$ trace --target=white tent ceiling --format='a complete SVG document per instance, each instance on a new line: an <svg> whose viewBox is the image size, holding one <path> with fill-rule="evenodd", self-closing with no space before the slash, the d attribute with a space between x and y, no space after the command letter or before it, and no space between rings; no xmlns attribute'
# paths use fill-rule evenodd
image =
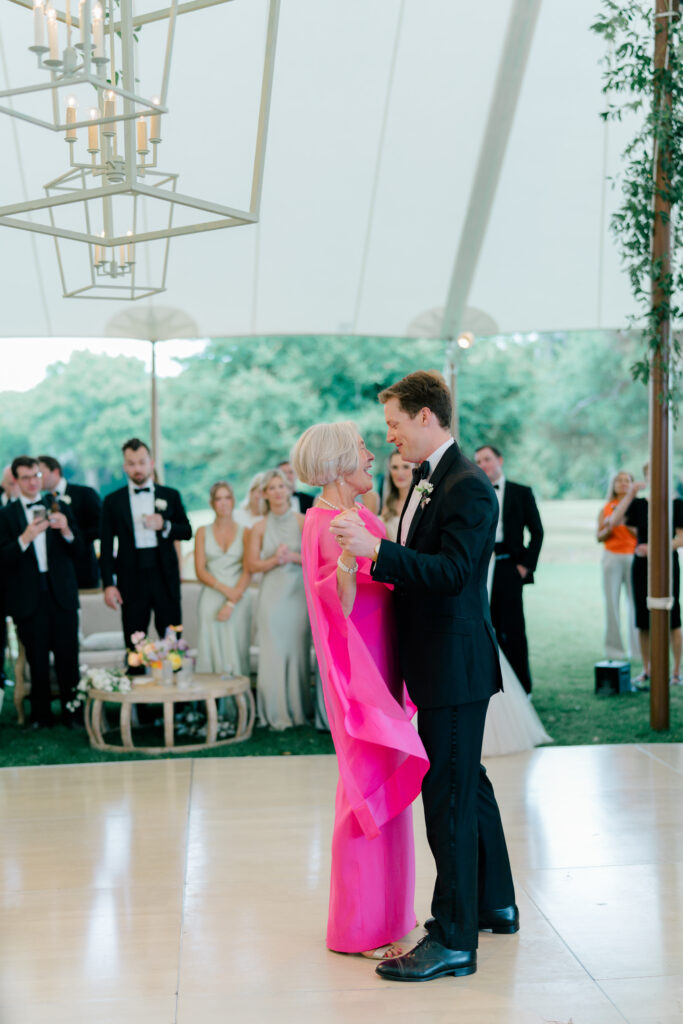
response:
<svg viewBox="0 0 683 1024"><path fill-rule="evenodd" d="M468 4L439 0L282 0L260 225L186 236L171 242L168 287L158 303L185 309L204 335L349 332L402 335L418 315L446 304L451 276L468 210L481 199L476 170L511 12L525 7L521 0ZM467 305L481 311L503 331L532 331L623 326L632 304L607 225L612 196L603 179L618 168L623 138L600 122L602 42L589 32L597 0L542 0L518 101L480 251L472 253ZM251 157L266 0L234 0L229 5L179 18L162 148L164 168L179 172L182 190L233 205L248 202L248 167ZM5 336L100 336L108 319L129 303L62 298L53 240L0 226L0 332ZM0 114L0 205L41 195L43 184L65 168L67 147L61 137ZM29 65L31 15L8 0L0 0L0 83L15 84Z"/></svg>

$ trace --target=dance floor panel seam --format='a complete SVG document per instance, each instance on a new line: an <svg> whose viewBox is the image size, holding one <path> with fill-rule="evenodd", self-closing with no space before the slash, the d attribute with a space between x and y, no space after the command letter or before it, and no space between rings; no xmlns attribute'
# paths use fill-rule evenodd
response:
<svg viewBox="0 0 683 1024"><path fill-rule="evenodd" d="M415 986L381 982L371 961L329 953L324 944L336 770L334 757L207 759L18 769L0 771L0 808L4 809L5 831L0 840L0 870L5 888L0 905L0 1018L3 1024L90 1024L223 1024L229 1018L244 1024L401 1024L424 1016L433 1024L549 1024L680 1024L683 1001L683 927L679 910L683 893L683 752L680 745L550 748L486 761L506 825L521 914L521 930L516 936L481 935L476 975ZM419 800L414 809L416 844L416 912L421 921L429 914L433 869Z"/></svg>

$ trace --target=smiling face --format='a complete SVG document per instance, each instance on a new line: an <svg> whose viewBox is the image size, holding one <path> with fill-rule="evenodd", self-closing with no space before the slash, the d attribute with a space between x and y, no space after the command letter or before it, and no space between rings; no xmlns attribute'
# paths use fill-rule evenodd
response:
<svg viewBox="0 0 683 1024"><path fill-rule="evenodd" d="M289 508L290 506L291 491L283 479L278 475L271 478L266 485L264 489L264 497L268 503L269 510L278 514Z"/></svg>
<svg viewBox="0 0 683 1024"><path fill-rule="evenodd" d="M432 431L434 417L428 408L422 409L413 418L401 408L397 398L392 397L384 405L384 413L387 426L387 442L397 448L403 460L409 463L420 463L431 454L435 447Z"/></svg>
<svg viewBox="0 0 683 1024"><path fill-rule="evenodd" d="M475 453L475 462L483 471L492 483L496 482L502 474L503 458L498 456L488 447L484 447Z"/></svg>
<svg viewBox="0 0 683 1024"><path fill-rule="evenodd" d="M370 470L375 457L373 453L368 450L363 439L359 436L358 443L359 466L355 471L344 478L345 482L354 490L355 494L362 494L366 493L372 489L372 478Z"/></svg>
<svg viewBox="0 0 683 1024"><path fill-rule="evenodd" d="M131 482L136 485L142 485L153 475L154 463L149 452L143 446L136 450L129 448L125 448L123 466L124 472Z"/></svg>
<svg viewBox="0 0 683 1024"><path fill-rule="evenodd" d="M404 492L410 487L412 480L412 466L400 454L396 453L390 457L389 470L392 482L399 493Z"/></svg>

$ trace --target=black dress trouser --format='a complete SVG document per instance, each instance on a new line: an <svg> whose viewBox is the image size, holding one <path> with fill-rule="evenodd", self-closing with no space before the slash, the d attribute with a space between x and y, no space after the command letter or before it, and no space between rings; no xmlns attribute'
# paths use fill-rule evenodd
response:
<svg viewBox="0 0 683 1024"><path fill-rule="evenodd" d="M78 609L65 609L54 599L43 573L40 582L39 601L36 609L31 616L15 618L17 633L25 649L31 677L31 719L46 725L52 720L50 678L50 651L54 656L54 663L59 689L63 715L68 716L67 703L73 699L79 678Z"/></svg>
<svg viewBox="0 0 683 1024"><path fill-rule="evenodd" d="M436 863L437 876L431 909L435 922L429 933L442 945L455 950L474 950L478 946L478 910L500 909L515 903L514 887L500 814L491 783L480 761L484 728L489 699L452 707L418 709L418 730L430 762L430 767L423 781L422 793L428 841Z"/></svg>
<svg viewBox="0 0 683 1024"><path fill-rule="evenodd" d="M177 593L172 592L163 575L157 549L144 549L138 552L138 563L133 584L120 589L123 603L121 608L123 629L126 646L131 647L131 635L136 632L147 633L152 613L154 613L154 623L159 638L163 638L168 627L181 624L181 606L179 588Z"/></svg>
<svg viewBox="0 0 683 1024"><path fill-rule="evenodd" d="M516 566L511 558L496 560L493 576L491 599L490 604L492 621L499 645L527 694L531 693L532 688L523 604L523 581Z"/></svg>

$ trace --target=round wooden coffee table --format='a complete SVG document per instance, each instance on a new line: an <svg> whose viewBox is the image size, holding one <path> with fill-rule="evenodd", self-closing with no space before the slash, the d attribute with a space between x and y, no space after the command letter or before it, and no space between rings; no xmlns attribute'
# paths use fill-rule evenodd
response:
<svg viewBox="0 0 683 1024"><path fill-rule="evenodd" d="M161 754L171 752L188 752L215 748L246 740L251 736L255 715L254 701L248 677L240 676L225 679L216 674L196 674L190 683L184 687L145 683L134 685L131 691L124 693L95 690L89 691L85 709L85 723L91 746L96 749L115 752L132 751L149 754ZM131 723L131 707L137 704L163 704L164 746L136 747L133 742ZM198 700L206 705L207 733L205 742L190 744L174 744L174 704ZM217 739L218 721L216 701L227 696L234 697L238 711L238 720L235 736L225 739ZM121 705L120 722L121 744L107 744L102 734L102 711L104 703Z"/></svg>

